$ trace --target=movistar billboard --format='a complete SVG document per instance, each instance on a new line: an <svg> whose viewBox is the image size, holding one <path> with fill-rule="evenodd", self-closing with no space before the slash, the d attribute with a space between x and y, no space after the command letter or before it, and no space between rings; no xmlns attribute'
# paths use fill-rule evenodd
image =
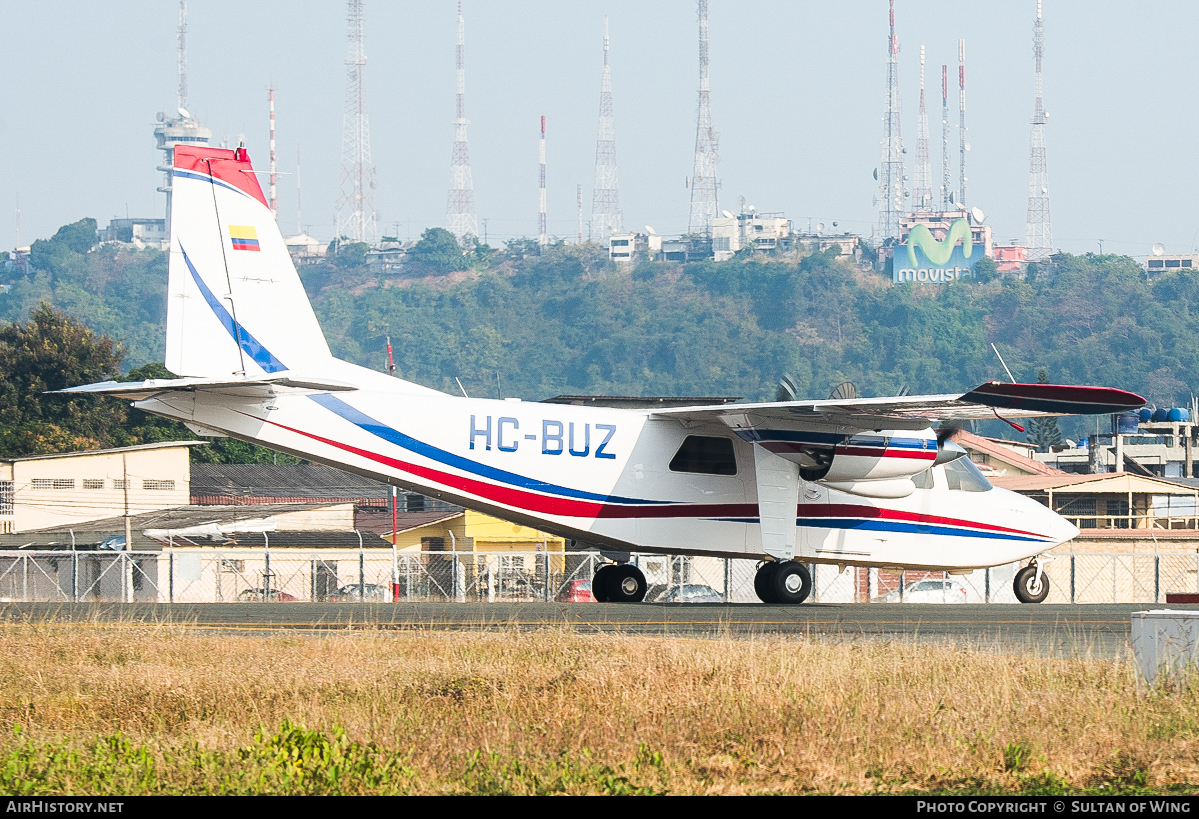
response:
<svg viewBox="0 0 1199 819"><path fill-rule="evenodd" d="M909 232L906 243L896 247L893 259L893 282L949 283L962 279L973 278L975 264L986 255L984 245L973 241L969 223L964 217L952 222L944 240L938 241L925 224L916 224Z"/></svg>

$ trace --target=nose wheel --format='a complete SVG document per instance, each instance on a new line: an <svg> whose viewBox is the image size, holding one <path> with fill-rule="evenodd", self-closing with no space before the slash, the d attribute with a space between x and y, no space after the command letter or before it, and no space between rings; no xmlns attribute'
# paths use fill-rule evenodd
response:
<svg viewBox="0 0 1199 819"><path fill-rule="evenodd" d="M765 562L759 569L754 580L755 592L764 603L780 605L796 605L804 602L810 594L812 586L811 574L806 566L793 560Z"/></svg>
<svg viewBox="0 0 1199 819"><path fill-rule="evenodd" d="M644 599L648 586L644 575L639 568L630 564L608 564L597 569L592 579L592 594L598 602L640 602Z"/></svg>
<svg viewBox="0 0 1199 819"><path fill-rule="evenodd" d="M1048 577L1043 569L1042 560L1038 558L1034 562L1017 573L1014 580L1014 594L1021 603L1032 604L1041 603L1047 598L1050 586Z"/></svg>

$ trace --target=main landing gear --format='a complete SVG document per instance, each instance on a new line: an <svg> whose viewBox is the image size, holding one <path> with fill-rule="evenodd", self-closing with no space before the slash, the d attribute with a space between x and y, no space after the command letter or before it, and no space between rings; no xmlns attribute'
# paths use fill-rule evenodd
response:
<svg viewBox="0 0 1199 819"><path fill-rule="evenodd" d="M764 603L790 605L803 603L809 595L812 587L812 579L809 569L804 565L793 560L765 562L758 570L754 582L755 592Z"/></svg>
<svg viewBox="0 0 1199 819"><path fill-rule="evenodd" d="M1014 594L1021 603L1035 604L1043 602L1048 595L1050 586L1048 577L1044 570L1044 564L1049 558L1038 556L1028 566L1016 573L1014 581Z"/></svg>
<svg viewBox="0 0 1199 819"><path fill-rule="evenodd" d="M598 602L642 602L647 591L647 581L640 569L630 564L607 564L597 569L592 579L592 594Z"/></svg>

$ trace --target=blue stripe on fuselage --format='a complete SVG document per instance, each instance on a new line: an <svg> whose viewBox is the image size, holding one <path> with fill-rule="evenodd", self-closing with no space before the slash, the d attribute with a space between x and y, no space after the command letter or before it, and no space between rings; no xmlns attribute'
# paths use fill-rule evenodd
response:
<svg viewBox="0 0 1199 819"><path fill-rule="evenodd" d="M657 501L591 493L530 478L503 470L487 466L420 441L378 421L330 394L318 394L309 397L321 406L362 429L388 442L426 458L457 469L491 480L525 489L577 499L608 503L654 505L666 505L674 503L670 501Z"/></svg>

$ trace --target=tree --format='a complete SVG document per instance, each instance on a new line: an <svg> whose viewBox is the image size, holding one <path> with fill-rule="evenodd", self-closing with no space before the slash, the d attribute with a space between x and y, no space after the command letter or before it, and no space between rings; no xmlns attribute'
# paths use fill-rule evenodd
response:
<svg viewBox="0 0 1199 819"><path fill-rule="evenodd" d="M87 396L46 395L48 391L116 378L125 352L111 337L96 334L82 323L43 302L34 309L28 322L0 325L0 456L7 457L101 447L124 437L121 430L126 415L124 405Z"/></svg>
<svg viewBox="0 0 1199 819"><path fill-rule="evenodd" d="M430 228L423 232L421 238L407 254L408 261L421 271L440 274L469 269L471 260L466 256L454 235L444 228Z"/></svg>
<svg viewBox="0 0 1199 819"><path fill-rule="evenodd" d="M1056 417L1034 417L1029 420L1027 442L1036 445L1039 452L1049 452L1051 446L1059 446L1064 442ZM1044 384L1049 382L1046 369L1041 369L1038 374L1038 383Z"/></svg>

